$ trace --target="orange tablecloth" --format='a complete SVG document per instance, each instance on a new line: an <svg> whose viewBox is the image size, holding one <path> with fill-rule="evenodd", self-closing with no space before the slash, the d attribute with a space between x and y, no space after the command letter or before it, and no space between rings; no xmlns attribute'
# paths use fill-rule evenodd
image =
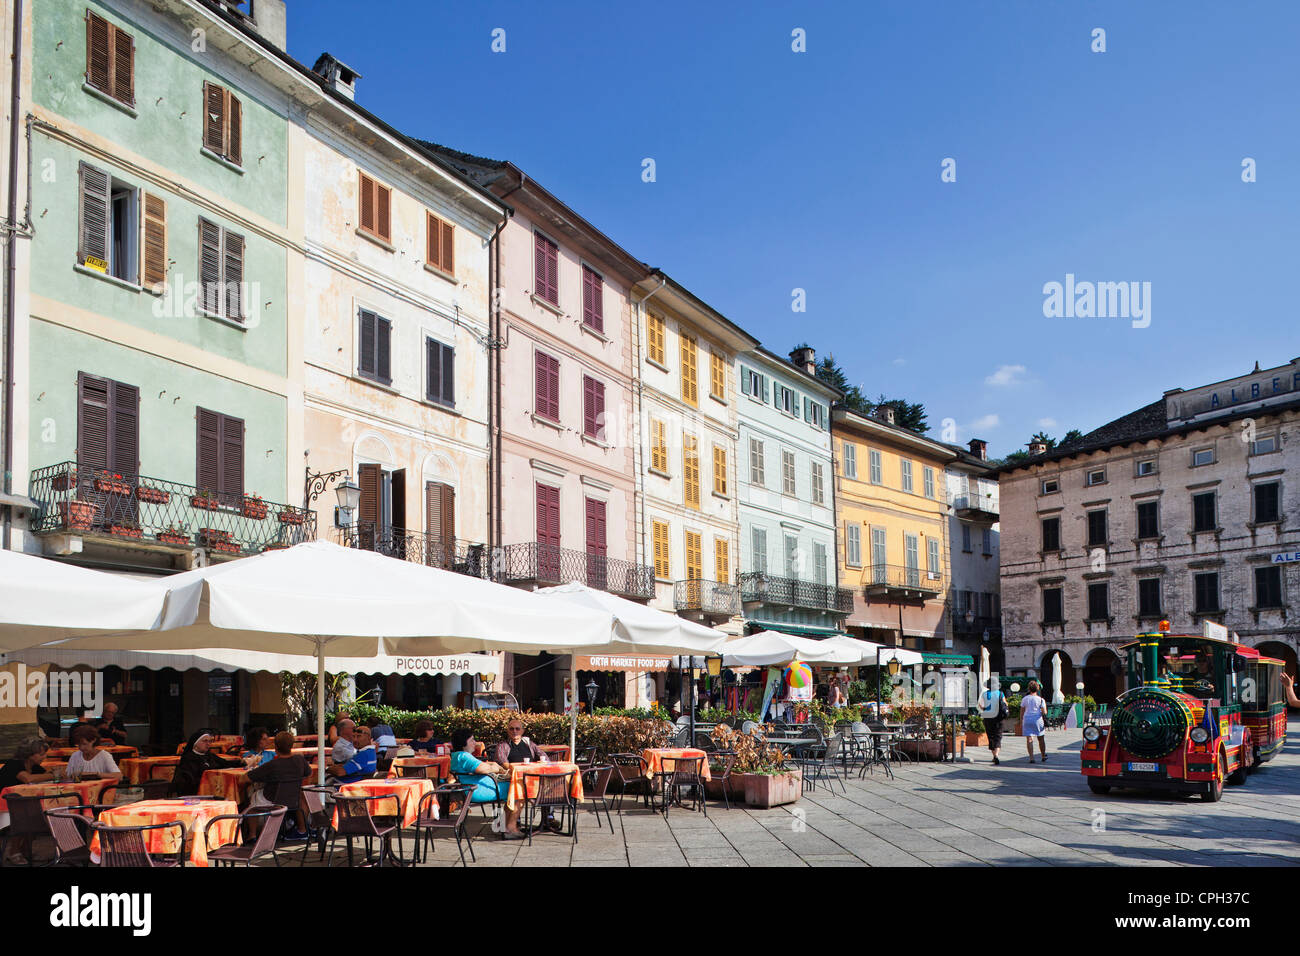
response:
<svg viewBox="0 0 1300 956"><path fill-rule="evenodd" d="M557 745L538 745L538 750L545 754L549 761L560 761L562 762L570 760L570 754L568 745L561 744Z"/></svg>
<svg viewBox="0 0 1300 956"><path fill-rule="evenodd" d="M220 735L211 737L210 749L219 753L225 753L229 747L236 746L242 749L245 744L245 737L238 735ZM176 752L178 755L183 753L187 743L179 744Z"/></svg>
<svg viewBox="0 0 1300 956"><path fill-rule="evenodd" d="M182 799L142 801L113 808L102 813L98 822L114 826L137 826L176 821L181 822L185 829L185 843L193 866L208 866L207 851L223 845L242 842L236 820L220 821L212 832L210 843L195 838L195 832L201 834L208 821L213 817L238 813L237 805L233 801L205 800L188 803ZM146 831L146 849L152 854L174 854L178 849L176 827ZM92 858L99 862L99 841L96 833L92 838L90 846Z"/></svg>
<svg viewBox="0 0 1300 956"><path fill-rule="evenodd" d="M44 809L51 809L61 805L82 804L93 804L98 803L103 790L113 781L102 779L78 782L18 784L0 791L0 812L8 812L6 797L10 795L27 796L48 796L56 794L72 794L69 798L61 800L51 800Z"/></svg>
<svg viewBox="0 0 1300 956"><path fill-rule="evenodd" d="M344 796L395 795L400 799L403 827L413 826L419 813L419 805L424 795L434 790L433 782L424 778L396 778L392 779L370 779L342 785L338 792ZM392 805L391 801L372 801L370 807L372 815L387 815L391 813ZM338 827L338 812L335 808L333 826ZM437 816L437 800L430 802Z"/></svg>
<svg viewBox="0 0 1300 956"><path fill-rule="evenodd" d="M241 805L247 803L249 786L248 771L244 768L223 768L206 770L200 779L199 796L214 796L226 800L234 801Z"/></svg>
<svg viewBox="0 0 1300 956"><path fill-rule="evenodd" d="M528 764L512 764L510 780L506 803L507 809L513 811L521 808L525 795L525 785L528 789L528 797L532 798L536 796L538 787L536 780L527 777L541 775L560 775L571 772L574 774L569 795L580 802L583 798L582 778L575 763L555 761L556 762Z"/></svg>
<svg viewBox="0 0 1300 956"><path fill-rule="evenodd" d="M175 767L179 761L179 756L139 757L124 758L117 763L126 780L133 784L138 784L152 779L153 767L164 766Z"/></svg>
<svg viewBox="0 0 1300 956"><path fill-rule="evenodd" d="M650 748L642 751L642 756L646 761L648 766L647 771L648 776L663 772L662 762L663 758L698 757L704 758L700 765L702 778L706 780L711 779L706 751L696 748Z"/></svg>
<svg viewBox="0 0 1300 956"><path fill-rule="evenodd" d="M438 778L445 779L450 775L450 756L418 756L412 757L395 758L387 773L388 778L397 778L397 768L403 766L410 766L437 767Z"/></svg>
<svg viewBox="0 0 1300 956"><path fill-rule="evenodd" d="M116 745L95 748L98 750L107 752L116 759L122 757L134 757L138 755L137 748L128 746ZM65 747L57 747L49 750L47 755L51 758L58 759L67 759L77 752L77 748Z"/></svg>

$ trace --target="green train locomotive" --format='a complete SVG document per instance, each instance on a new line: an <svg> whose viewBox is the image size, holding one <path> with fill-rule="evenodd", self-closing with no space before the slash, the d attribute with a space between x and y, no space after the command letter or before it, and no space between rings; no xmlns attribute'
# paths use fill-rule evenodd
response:
<svg viewBox="0 0 1300 956"><path fill-rule="evenodd" d="M1284 663L1233 642L1196 635L1172 635L1164 631L1140 635L1125 647L1128 689L1118 698L1109 727L1089 724L1084 728L1081 769L1094 793L1105 794L1113 788L1147 789L1200 794L1205 801L1219 801L1225 783L1244 784L1249 773L1280 752L1286 737L1286 698L1281 678Z"/></svg>

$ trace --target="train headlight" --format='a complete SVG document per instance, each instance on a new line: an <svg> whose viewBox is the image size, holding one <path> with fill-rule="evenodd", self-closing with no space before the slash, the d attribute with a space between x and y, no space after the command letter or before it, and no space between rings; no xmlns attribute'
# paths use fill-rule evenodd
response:
<svg viewBox="0 0 1300 956"><path fill-rule="evenodd" d="M1101 734L1100 730L1094 725L1087 725L1083 731L1083 738L1090 742L1095 742L1100 738Z"/></svg>
<svg viewBox="0 0 1300 956"><path fill-rule="evenodd" d="M1206 728L1198 726L1194 728L1190 731L1190 737L1192 741L1198 744L1203 744L1208 740L1209 734Z"/></svg>

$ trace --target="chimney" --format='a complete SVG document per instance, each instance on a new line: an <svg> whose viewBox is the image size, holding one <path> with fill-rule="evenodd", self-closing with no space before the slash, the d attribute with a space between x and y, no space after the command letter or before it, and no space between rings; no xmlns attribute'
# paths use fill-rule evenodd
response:
<svg viewBox="0 0 1300 956"><path fill-rule="evenodd" d="M886 405L880 405L875 408L873 414L878 421L891 426L895 424L895 410L892 406Z"/></svg>
<svg viewBox="0 0 1300 956"><path fill-rule="evenodd" d="M326 80L329 87L349 99L355 99L355 93L356 81L361 75L328 53L322 53L312 68L313 72L321 76Z"/></svg>
<svg viewBox="0 0 1300 956"><path fill-rule="evenodd" d="M971 455L981 460L987 460L987 441L979 439L971 439L969 442L969 450Z"/></svg>
<svg viewBox="0 0 1300 956"><path fill-rule="evenodd" d="M253 22L255 31L281 51L287 50L287 20L285 0L250 0L250 11L249 16Z"/></svg>
<svg viewBox="0 0 1300 956"><path fill-rule="evenodd" d="M816 369L815 350L811 347L805 346L794 350L790 352L790 360L792 364L804 370L807 374L816 376Z"/></svg>
<svg viewBox="0 0 1300 956"><path fill-rule="evenodd" d="M1031 441L1028 446L1030 455L1035 456L1041 455L1046 453L1048 449L1046 443L1039 441Z"/></svg>

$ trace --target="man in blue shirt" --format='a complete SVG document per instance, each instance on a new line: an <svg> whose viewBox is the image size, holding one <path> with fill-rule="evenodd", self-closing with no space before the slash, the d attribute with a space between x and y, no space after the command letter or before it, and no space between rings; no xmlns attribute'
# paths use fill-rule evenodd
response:
<svg viewBox="0 0 1300 956"><path fill-rule="evenodd" d="M342 784L350 783L373 777L376 771L377 753L372 741L370 729L366 727L358 727L355 732L356 754L344 764L331 763L327 771Z"/></svg>

